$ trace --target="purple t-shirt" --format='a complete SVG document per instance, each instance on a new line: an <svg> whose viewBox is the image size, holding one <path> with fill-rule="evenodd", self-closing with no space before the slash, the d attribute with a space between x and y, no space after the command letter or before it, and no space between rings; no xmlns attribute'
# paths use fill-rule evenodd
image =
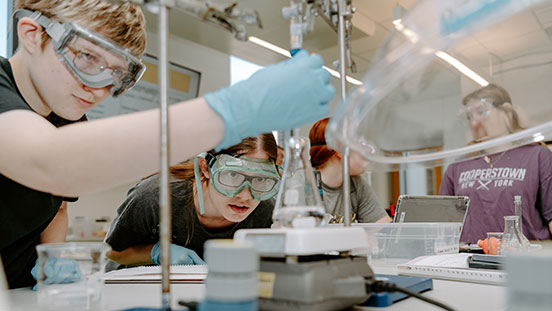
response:
<svg viewBox="0 0 552 311"><path fill-rule="evenodd" d="M522 195L522 224L523 232L529 240L544 240L552 237L548 228L548 222L552 220L552 152L544 146L533 144L520 147L506 151L501 158L501 153L490 156L490 164L481 158L451 164L447 169L440 188L440 195L448 195L469 196L470 204L464 224L461 238L461 242L476 243L480 239L486 238L486 232L500 232L504 230L504 221L503 216L514 215L514 195Z"/></svg>

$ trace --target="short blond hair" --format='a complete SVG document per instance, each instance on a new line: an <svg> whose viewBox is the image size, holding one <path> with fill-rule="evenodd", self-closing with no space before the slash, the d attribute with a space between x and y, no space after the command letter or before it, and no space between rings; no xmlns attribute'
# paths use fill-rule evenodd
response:
<svg viewBox="0 0 552 311"><path fill-rule="evenodd" d="M144 52L146 45L146 21L140 6L137 4L126 1L110 0L15 0L14 9L27 9L33 11L39 11L45 16L59 22L66 23L73 22L97 32L126 48L135 56L140 57ZM45 32L44 34L45 38L44 42L47 43L49 38Z"/></svg>

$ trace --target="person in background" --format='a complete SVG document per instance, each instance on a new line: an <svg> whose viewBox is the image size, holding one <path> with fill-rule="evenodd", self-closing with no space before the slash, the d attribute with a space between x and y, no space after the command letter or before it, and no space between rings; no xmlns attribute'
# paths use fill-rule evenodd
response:
<svg viewBox="0 0 552 311"><path fill-rule="evenodd" d="M145 69L140 59L146 48L146 28L144 15L139 5L129 1L107 0L16 0L14 18L19 47L11 59L0 58L0 208L0 252L10 289L35 285L31 272L37 258L35 246L40 243L45 228L60 232L56 226L48 228L63 202L84 194L95 192L134 181L159 170L159 110L155 109L87 122L84 114L108 97L122 95L140 79ZM172 165L186 160L201 152L212 149L221 150L238 143L243 139L276 130L288 130L316 120L329 113L328 103L336 93L330 83L331 75L322 68L323 62L320 56L301 51L293 58L260 70L247 80L188 101L171 105L170 141ZM56 225L67 226L62 216Z"/></svg>
<svg viewBox="0 0 552 311"><path fill-rule="evenodd" d="M205 264L203 260L203 244L210 239L232 238L236 230L247 228L269 228L272 223L273 199L278 190L280 177L276 165L277 151L276 142L272 134L263 134L258 137L244 139L241 143L218 152L211 151L204 157L198 159L198 175L194 176L194 161L190 160L171 168L171 197L173 223L172 227L171 264ZM106 237L106 242L113 248L107 255L111 260L125 266L160 264L159 229L159 184L158 175L154 175L143 180L128 192L127 198L117 210L118 214L114 220ZM114 265L107 265L111 270Z"/></svg>
<svg viewBox="0 0 552 311"><path fill-rule="evenodd" d="M499 152L479 158L451 164L447 168L438 193L444 195L466 196L470 197L470 205L465 220L460 241L468 243L475 243L486 238L488 232L499 232L504 230L504 216L514 215L514 195L522 196L522 226L524 235L531 240L545 240L551 238L552 224L552 152L547 148L539 144L530 144ZM475 143L509 134L522 129L517 112L513 109L511 97L505 89L496 85L490 84L464 97L463 102L463 110L470 124L473 137Z"/></svg>
<svg viewBox="0 0 552 311"><path fill-rule="evenodd" d="M342 169L341 154L326 145L325 134L326 128L329 118L325 118L316 122L312 127L309 134L311 145L310 151L311 163L314 169L319 171L321 179L322 196L324 205L327 213L332 214L334 222L343 222L342 216L343 196L342 192L343 174ZM391 222L391 219L386 212L379 204L376 196L365 176L363 175L364 169L363 161L356 153L350 157L349 166L351 193L350 197L351 199L352 217L359 222Z"/></svg>
<svg viewBox="0 0 552 311"><path fill-rule="evenodd" d="M279 146L277 146L278 150L278 156L276 162L278 165L283 166L284 158L284 151L283 147Z"/></svg>

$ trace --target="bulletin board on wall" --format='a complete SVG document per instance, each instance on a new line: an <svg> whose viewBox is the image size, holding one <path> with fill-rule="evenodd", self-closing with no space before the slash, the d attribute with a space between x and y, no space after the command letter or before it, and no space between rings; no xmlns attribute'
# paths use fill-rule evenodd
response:
<svg viewBox="0 0 552 311"><path fill-rule="evenodd" d="M90 121L91 120L151 109L160 107L160 92L158 80L158 61L155 57L148 55L143 55L142 60L147 69L139 82L133 88L117 98L110 97L102 102L85 114ZM169 105L197 97L199 92L200 79L201 73L197 71L173 63L169 63L169 69L170 73L169 78L170 82L168 94Z"/></svg>

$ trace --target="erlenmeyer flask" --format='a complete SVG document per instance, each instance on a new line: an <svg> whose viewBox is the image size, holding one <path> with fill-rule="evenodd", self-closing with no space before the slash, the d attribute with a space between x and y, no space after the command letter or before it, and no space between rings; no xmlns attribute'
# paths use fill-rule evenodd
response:
<svg viewBox="0 0 552 311"><path fill-rule="evenodd" d="M529 248L530 244L527 238L523 234L520 230L519 225L519 216L504 216L505 226L504 232L501 244L500 253L501 255L505 255L509 252L514 252L526 250Z"/></svg>
<svg viewBox="0 0 552 311"><path fill-rule="evenodd" d="M273 214L274 227L316 227L325 224L324 218L325 212L316 184L312 168L310 163L309 152L310 144L308 138L293 136L286 140L285 145L284 170Z"/></svg>

